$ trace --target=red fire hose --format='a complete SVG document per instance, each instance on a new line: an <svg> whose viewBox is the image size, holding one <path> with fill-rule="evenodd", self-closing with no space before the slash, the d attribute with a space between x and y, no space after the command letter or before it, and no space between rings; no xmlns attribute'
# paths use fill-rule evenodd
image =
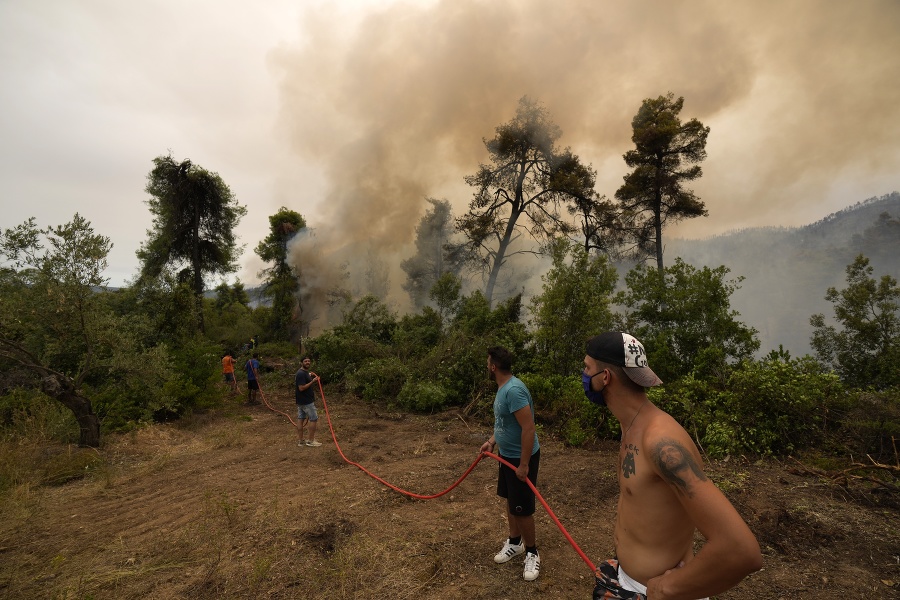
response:
<svg viewBox="0 0 900 600"><path fill-rule="evenodd" d="M319 389L322 399L331 435L337 450L344 461L356 467L372 478L393 490L399 493L415 499L428 500L440 497L448 493L460 484L474 469L485 456L492 458L514 470L517 468L499 456L489 452L480 453L465 472L448 488L440 492L428 495L418 494L402 489L374 474L358 463L349 459L343 452L337 440L321 381L319 378ZM526 478L526 482L558 528L582 560L590 567L592 574L597 570L595 566L570 535L545 500L531 481ZM269 404L260 386L259 393L266 407L272 411L285 416L295 428L300 429L290 415L276 408Z"/></svg>

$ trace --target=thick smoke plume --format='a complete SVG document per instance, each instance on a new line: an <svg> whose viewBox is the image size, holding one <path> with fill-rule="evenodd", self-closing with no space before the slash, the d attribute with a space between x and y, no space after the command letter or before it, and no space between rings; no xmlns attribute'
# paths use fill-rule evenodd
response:
<svg viewBox="0 0 900 600"><path fill-rule="evenodd" d="M324 8L309 16L304 46L278 49L271 59L282 83L282 126L298 156L321 163L328 185L316 215L298 207L315 229L314 243L295 243L292 260L324 290L339 284L343 264L353 280L363 281L368 255L378 256L389 265L394 302L403 305L398 264L410 252L416 224L427 207L426 196L448 198L459 215L472 195L461 180L487 158L482 141L513 116L523 94L542 101L564 133L561 142L598 170L598 192L612 197L626 171L621 155L631 147L631 120L643 99L671 92L685 97L684 118L696 117L712 128L703 178L693 187L708 207L711 217L686 223L670 234L701 236L750 225L801 225L866 196L891 191L865 187L833 206L822 207L823 200L851 179L896 188L900 171L900 2L745 1L621 2L530 0L443 0L432 3L399 3L363 16L349 32L340 16Z"/></svg>

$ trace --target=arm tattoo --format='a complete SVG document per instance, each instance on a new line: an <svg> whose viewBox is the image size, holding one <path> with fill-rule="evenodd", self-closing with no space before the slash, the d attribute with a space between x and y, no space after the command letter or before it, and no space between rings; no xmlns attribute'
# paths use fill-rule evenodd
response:
<svg viewBox="0 0 900 600"><path fill-rule="evenodd" d="M693 455L679 442L671 439L662 439L654 447L651 454L652 458L656 463L662 475L669 483L674 485L682 493L690 497L692 496L691 485L696 480L703 481L707 479L701 468L694 459ZM691 472L695 474L693 478L688 479Z"/></svg>

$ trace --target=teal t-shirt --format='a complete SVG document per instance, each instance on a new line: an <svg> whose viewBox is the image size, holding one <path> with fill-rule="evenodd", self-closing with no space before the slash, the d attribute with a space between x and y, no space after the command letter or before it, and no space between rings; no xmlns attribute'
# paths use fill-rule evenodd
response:
<svg viewBox="0 0 900 600"><path fill-rule="evenodd" d="M527 406L531 408L533 419L534 413L532 399L528 390L524 383L514 376L497 391L494 406L495 423L494 428L494 437L501 455L510 458L521 458L521 443L522 429L513 413ZM532 450L532 454L536 453L540 446L535 432Z"/></svg>

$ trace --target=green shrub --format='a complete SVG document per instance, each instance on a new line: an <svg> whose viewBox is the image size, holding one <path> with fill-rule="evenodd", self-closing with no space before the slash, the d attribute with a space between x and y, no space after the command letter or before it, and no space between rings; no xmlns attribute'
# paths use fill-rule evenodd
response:
<svg viewBox="0 0 900 600"><path fill-rule="evenodd" d="M457 328L449 332L440 344L428 351L422 353L422 357L414 363L412 370L426 375L428 379L440 385L446 392L448 405L466 406L488 396L492 398L495 388L489 379L486 364L488 347L499 345L507 347L514 355L513 373L517 373L520 366L528 364L525 347L526 335L519 323L498 323L496 327L491 327L477 334L471 332L463 328ZM502 314L505 304L501 306L494 315Z"/></svg>
<svg viewBox="0 0 900 600"><path fill-rule="evenodd" d="M415 372L429 375L431 380L441 386L445 391L448 403L454 405L467 405L473 398L483 396L491 384L488 377L486 365L487 349L491 344L489 338L470 335L456 330L440 345L427 355Z"/></svg>
<svg viewBox="0 0 900 600"><path fill-rule="evenodd" d="M900 388L895 387L879 391L865 390L853 390L847 393L842 403L833 403L830 412L840 425L840 435L850 452L857 455L866 454L877 460L895 460L896 440L900 439Z"/></svg>
<svg viewBox="0 0 900 600"><path fill-rule="evenodd" d="M390 355L389 349L375 341L357 334L340 334L331 329L315 337L307 340L307 351L316 361L316 373L322 377L324 382L333 383L343 382L345 378L357 370L365 361L375 358L385 358Z"/></svg>
<svg viewBox="0 0 900 600"><path fill-rule="evenodd" d="M824 437L826 425L823 418L830 399L843 392L840 382L834 374L822 372L814 360L807 358L787 360L746 361L732 370L728 377L725 391L711 395L702 402L711 415L706 430L702 432L705 449L712 456L748 453L758 455L783 454L802 448L816 445Z"/></svg>
<svg viewBox="0 0 900 600"><path fill-rule="evenodd" d="M174 403L162 407L154 413L154 418L161 420L179 416L190 410L208 408L216 405L222 399L217 384L221 377L221 352L217 345L202 338L194 338L172 352L173 375L164 386L164 395L172 399Z"/></svg>
<svg viewBox="0 0 900 600"><path fill-rule="evenodd" d="M408 378L408 369L401 360L395 357L366 360L361 367L347 377L346 382L347 389L358 395L368 402L375 402L382 401L386 404L393 402L400 392Z"/></svg>
<svg viewBox="0 0 900 600"><path fill-rule="evenodd" d="M205 334L207 338L217 343L224 349L237 353L257 332L262 331L253 319L253 311L241 303L231 303L221 308L214 308L212 300L207 300L204 313L205 327Z"/></svg>
<svg viewBox="0 0 900 600"><path fill-rule="evenodd" d="M682 378L648 390L648 396L655 405L669 414L677 421L698 441L702 438L702 434L712 422L715 411L709 408L716 406L721 392L717 387L715 381L698 377L692 373Z"/></svg>
<svg viewBox="0 0 900 600"><path fill-rule="evenodd" d="M269 341L271 342L260 343L258 347L248 353L248 358L253 352L257 353L262 357L276 357L282 359L292 358L298 356L298 347L294 344L284 341Z"/></svg>
<svg viewBox="0 0 900 600"><path fill-rule="evenodd" d="M343 323L334 329L343 335L356 335L373 340L380 344L390 344L397 322L396 316L385 303L374 295L369 294L359 299L343 316Z"/></svg>
<svg viewBox="0 0 900 600"><path fill-rule="evenodd" d="M179 398L183 397L172 388L172 379L179 377L174 358L163 345L144 350L134 350L121 353L106 377L92 381L92 385L85 386L84 394L91 399L95 412L100 416L103 430L107 432L116 431L126 431L145 423L153 421L155 414L179 414Z"/></svg>
<svg viewBox="0 0 900 600"><path fill-rule="evenodd" d="M85 393L92 401L106 431L126 430L148 421L173 419L193 410L213 407L221 401L220 389L217 385L221 377L221 352L219 346L204 338L197 337L184 340L174 351L163 345L144 350L133 348L131 352L122 352L104 378L95 379L85 386Z"/></svg>
<svg viewBox="0 0 900 600"><path fill-rule="evenodd" d="M431 308L426 306L422 310L422 314L412 315L404 315L400 320L397 327L393 333L393 348L396 354L405 359L413 358L420 355L439 344L442 337L442 321L440 315Z"/></svg>
<svg viewBox="0 0 900 600"><path fill-rule="evenodd" d="M404 384L393 405L408 410L423 412L432 412L443 409L447 404L447 394L445 389L439 384L429 381L418 381L409 379Z"/></svg>

